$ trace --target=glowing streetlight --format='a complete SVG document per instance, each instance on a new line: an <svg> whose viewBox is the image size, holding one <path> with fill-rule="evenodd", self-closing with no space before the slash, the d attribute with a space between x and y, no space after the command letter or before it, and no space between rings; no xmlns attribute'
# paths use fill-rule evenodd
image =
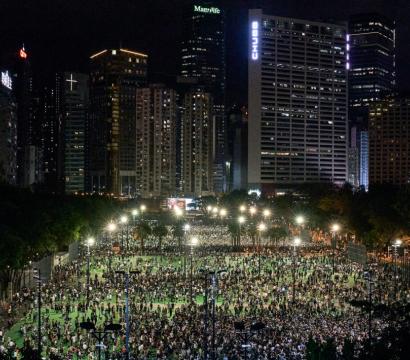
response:
<svg viewBox="0 0 410 360"><path fill-rule="evenodd" d="M191 246L196 246L198 243L198 238L196 237L192 237L191 240Z"/></svg>
<svg viewBox="0 0 410 360"><path fill-rule="evenodd" d="M221 217L225 217L227 214L227 210L223 208L224 209L219 210L221 211L219 212Z"/></svg>
<svg viewBox="0 0 410 360"><path fill-rule="evenodd" d="M242 213L246 211L246 206L245 205L241 205L239 208L240 212Z"/></svg>
<svg viewBox="0 0 410 360"><path fill-rule="evenodd" d="M94 245L95 243L95 239L93 237L89 237L88 239L87 237L86 243L88 247L90 247Z"/></svg>
<svg viewBox="0 0 410 360"><path fill-rule="evenodd" d="M396 239L394 242L393 246L396 247L400 247L402 243L402 240L400 239Z"/></svg>
<svg viewBox="0 0 410 360"><path fill-rule="evenodd" d="M120 219L120 221L122 224L126 224L128 222L128 218L126 216L122 216Z"/></svg>
<svg viewBox="0 0 410 360"><path fill-rule="evenodd" d="M110 232L114 232L116 230L117 226L115 223L112 222L107 225L107 230Z"/></svg>
<svg viewBox="0 0 410 360"><path fill-rule="evenodd" d="M187 232L190 230L190 224L186 223L188 224L184 224L183 229L186 233Z"/></svg>
<svg viewBox="0 0 410 360"><path fill-rule="evenodd" d="M335 223L333 224L332 224L331 228L332 232L336 233L337 232L341 229L341 226L339 224Z"/></svg>
<svg viewBox="0 0 410 360"><path fill-rule="evenodd" d="M140 208L141 212L145 212L147 208L145 204L141 204L143 205L140 205Z"/></svg>
<svg viewBox="0 0 410 360"><path fill-rule="evenodd" d="M137 209L133 209L132 212L131 211L133 217L137 216L138 214L138 210Z"/></svg>
<svg viewBox="0 0 410 360"><path fill-rule="evenodd" d="M268 209L264 209L263 212L263 216L266 218L270 217L271 213L272 212Z"/></svg>
<svg viewBox="0 0 410 360"><path fill-rule="evenodd" d="M261 232L266 231L267 227L265 223L261 223L259 224L258 225L258 230Z"/></svg>
<svg viewBox="0 0 410 360"><path fill-rule="evenodd" d="M293 241L293 244L295 247L300 245L302 241L301 242L301 238L297 237L295 237Z"/></svg>
<svg viewBox="0 0 410 360"><path fill-rule="evenodd" d="M255 214L256 214L257 210L256 207L250 207L249 211L252 216Z"/></svg>
<svg viewBox="0 0 410 360"><path fill-rule="evenodd" d="M212 213L215 214L217 214L219 210L218 207L213 207L212 209Z"/></svg>
<svg viewBox="0 0 410 360"><path fill-rule="evenodd" d="M245 223L246 220L244 216L239 216L238 220L239 224L241 224Z"/></svg>
<svg viewBox="0 0 410 360"><path fill-rule="evenodd" d="M177 217L181 217L183 214L183 210L181 208L177 207L175 207L174 210L174 212Z"/></svg>
<svg viewBox="0 0 410 360"><path fill-rule="evenodd" d="M298 215L296 218L296 222L298 225L302 225L305 221L305 219L302 215Z"/></svg>
<svg viewBox="0 0 410 360"><path fill-rule="evenodd" d="M208 212L211 212L213 208L212 207L211 205L208 205L206 209L207 209Z"/></svg>

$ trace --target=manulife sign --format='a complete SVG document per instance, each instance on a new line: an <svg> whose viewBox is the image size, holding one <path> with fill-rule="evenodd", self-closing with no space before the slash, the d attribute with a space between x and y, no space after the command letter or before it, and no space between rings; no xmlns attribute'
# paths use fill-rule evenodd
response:
<svg viewBox="0 0 410 360"><path fill-rule="evenodd" d="M197 12L205 13L210 14L220 14L221 10L219 8L215 7L203 7L199 5L194 5L194 11Z"/></svg>

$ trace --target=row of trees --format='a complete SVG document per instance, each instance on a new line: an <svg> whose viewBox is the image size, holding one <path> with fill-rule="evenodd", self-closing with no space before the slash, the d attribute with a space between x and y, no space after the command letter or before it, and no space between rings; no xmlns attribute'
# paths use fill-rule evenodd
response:
<svg viewBox="0 0 410 360"><path fill-rule="evenodd" d="M35 193L27 189L22 189L0 184L0 284L3 295L7 292L9 283L13 283L13 289L18 289L24 267L31 261L36 261L47 255L56 251L65 250L69 244L89 234L98 232L109 217L117 210L118 204L111 199L100 197L81 197Z"/></svg>
<svg viewBox="0 0 410 360"><path fill-rule="evenodd" d="M373 186L368 192L355 190L348 185L341 188L336 187L330 184L305 184L296 188L292 193L272 198L262 197L257 199L255 195L248 195L246 191L234 191L217 199L213 197L202 198L198 203L205 213L207 205L225 207L231 215L238 212L238 208L244 204L253 204L261 208L268 207L273 209L273 218L282 220L284 224L294 223L295 216L302 213L307 220L307 226L311 228L328 230L331 223L337 221L342 225L344 232L354 234L357 240L365 245L370 249L381 249L398 237L402 237L410 233L410 187L397 187L390 185ZM231 226L232 232L239 231L234 222Z"/></svg>

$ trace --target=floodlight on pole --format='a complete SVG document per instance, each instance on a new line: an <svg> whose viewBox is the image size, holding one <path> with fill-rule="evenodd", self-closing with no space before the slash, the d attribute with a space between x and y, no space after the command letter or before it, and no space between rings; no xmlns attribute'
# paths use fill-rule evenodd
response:
<svg viewBox="0 0 410 360"><path fill-rule="evenodd" d="M257 210L256 207L250 207L249 211L251 215L252 215L256 214Z"/></svg>
<svg viewBox="0 0 410 360"><path fill-rule="evenodd" d="M112 222L107 225L107 229L109 232L113 232L115 231L117 227L115 223Z"/></svg>
<svg viewBox="0 0 410 360"><path fill-rule="evenodd" d="M293 241L294 246L299 246L301 243L301 238L297 237L295 237Z"/></svg>
<svg viewBox="0 0 410 360"><path fill-rule="evenodd" d="M337 232L341 229L340 225L336 223L334 223L333 225L332 223L331 230L336 233Z"/></svg>
<svg viewBox="0 0 410 360"><path fill-rule="evenodd" d="M132 213L132 217L133 215L134 217L138 215L138 210L137 209L133 209L131 213Z"/></svg>
<svg viewBox="0 0 410 360"><path fill-rule="evenodd" d="M176 216L179 217L183 215L183 210L181 208L177 207L175 207L174 210Z"/></svg>
<svg viewBox="0 0 410 360"><path fill-rule="evenodd" d="M246 206L245 205L241 205L239 208L240 212L242 213L246 211Z"/></svg>
<svg viewBox="0 0 410 360"><path fill-rule="evenodd" d="M145 212L147 208L145 204L141 204L143 205L140 205L140 208L141 212Z"/></svg>
<svg viewBox="0 0 410 360"><path fill-rule="evenodd" d="M305 221L305 219L302 215L298 215L296 218L296 222L298 225L302 225Z"/></svg>
<svg viewBox="0 0 410 360"><path fill-rule="evenodd" d="M244 216L240 216L238 219L239 224L241 224L245 223L246 220Z"/></svg>
<svg viewBox="0 0 410 360"><path fill-rule="evenodd" d="M261 232L265 231L267 228L265 223L261 223L259 224L258 225L258 230Z"/></svg>
<svg viewBox="0 0 410 360"><path fill-rule="evenodd" d="M128 218L126 216L122 216L120 219L120 221L122 224L126 224L128 222Z"/></svg>
<svg viewBox="0 0 410 360"><path fill-rule="evenodd" d="M191 226L189 225L191 224L186 223L188 224L184 224L183 229L185 232L189 231Z"/></svg>
<svg viewBox="0 0 410 360"><path fill-rule="evenodd" d="M266 218L270 217L271 213L272 212L268 209L264 209L263 212L263 216Z"/></svg>
<svg viewBox="0 0 410 360"><path fill-rule="evenodd" d="M221 217L225 217L227 214L227 210L223 208L223 209L220 210L220 215Z"/></svg>
<svg viewBox="0 0 410 360"><path fill-rule="evenodd" d="M95 243L95 239L93 237L89 237L86 242L89 247L94 245Z"/></svg>

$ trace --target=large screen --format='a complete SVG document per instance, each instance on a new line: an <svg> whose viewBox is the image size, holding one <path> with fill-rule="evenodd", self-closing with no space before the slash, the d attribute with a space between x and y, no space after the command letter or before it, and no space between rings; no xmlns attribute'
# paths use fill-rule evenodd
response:
<svg viewBox="0 0 410 360"><path fill-rule="evenodd" d="M193 203L193 199L191 198L168 198L167 201L167 206L170 210L171 209L179 208L185 211L193 210L194 209L192 205L194 205Z"/></svg>

